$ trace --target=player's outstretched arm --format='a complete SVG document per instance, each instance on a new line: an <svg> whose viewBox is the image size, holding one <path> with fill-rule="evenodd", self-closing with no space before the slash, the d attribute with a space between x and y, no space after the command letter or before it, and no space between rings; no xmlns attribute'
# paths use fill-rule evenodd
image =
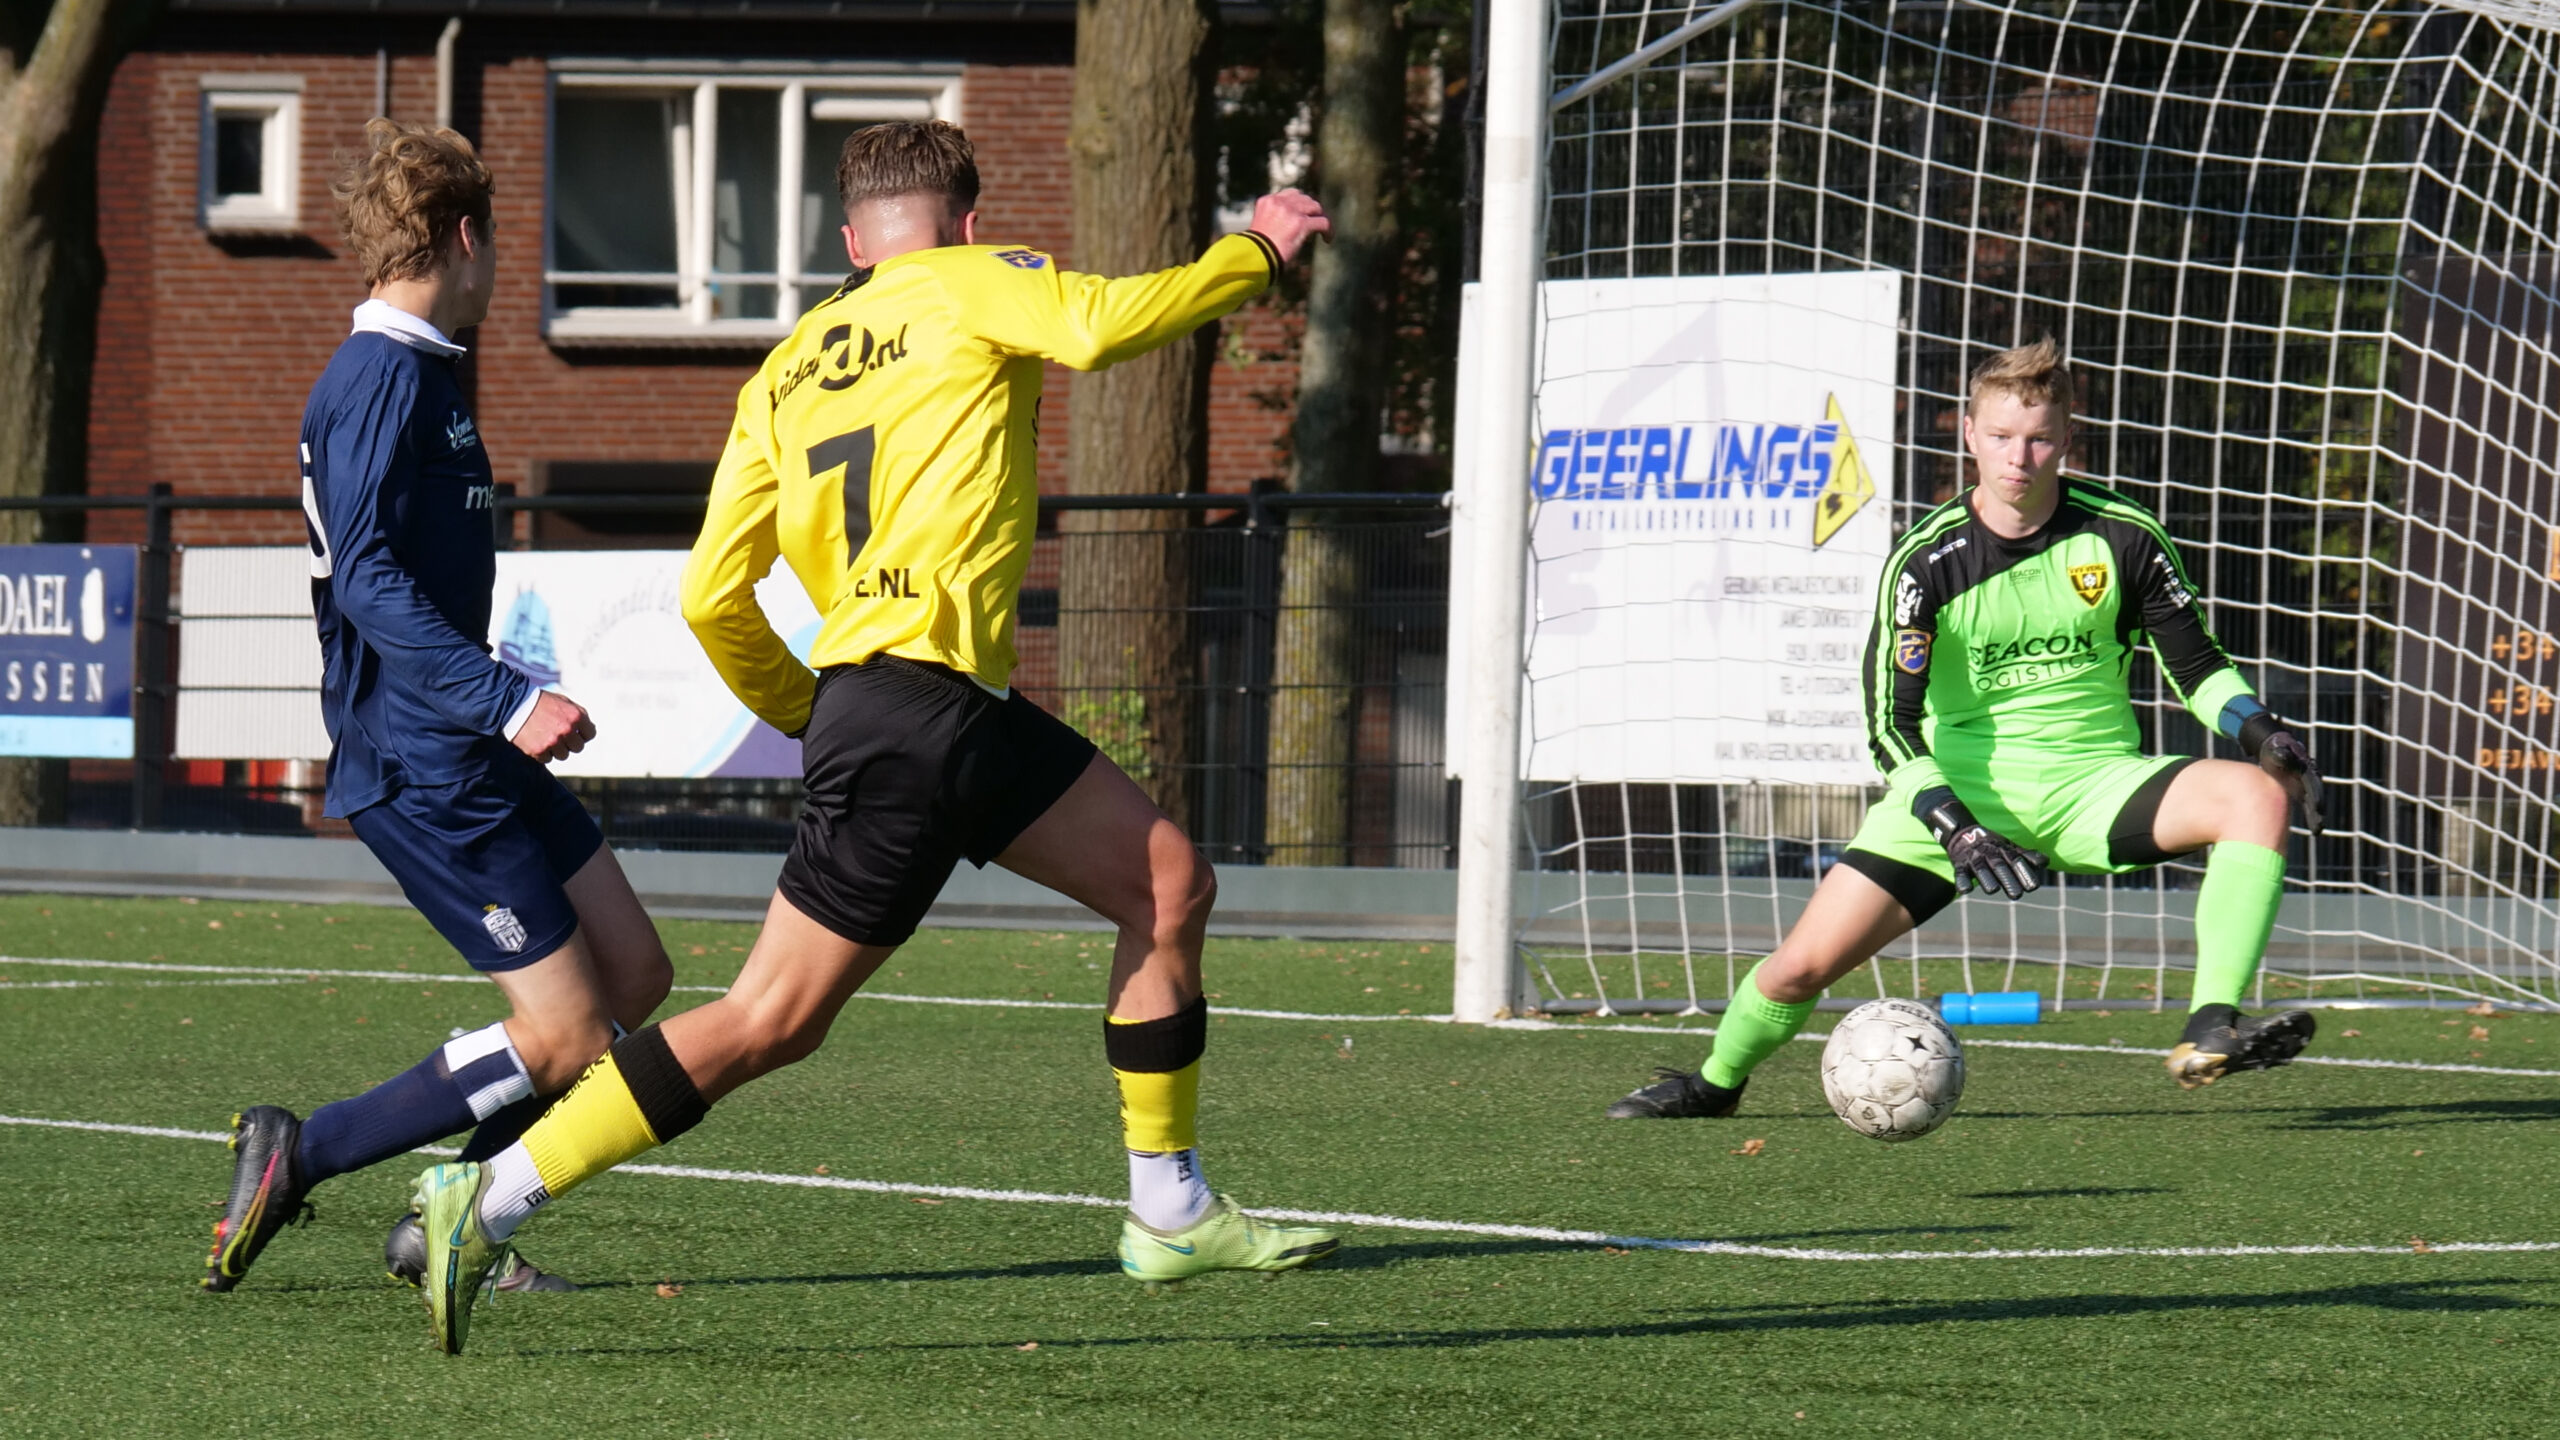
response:
<svg viewBox="0 0 2560 1440"><path fill-rule="evenodd" d="M2173 540L2149 516L2132 516L2136 522L2118 561L2137 591L2143 624L2171 684L2197 719L2236 743L2283 787L2307 831L2317 836L2325 829L2324 782L2305 745L2261 701L2205 623L2196 594Z"/></svg>
<svg viewBox="0 0 2560 1440"><path fill-rule="evenodd" d="M1216 240L1195 263L1119 279L1057 270L1037 251L986 252L945 271L962 327L1002 353L1050 359L1078 370L1098 369L1155 349L1227 314L1266 290L1312 237L1330 227L1317 201L1298 192L1285 190L1256 202L1254 229Z"/></svg>

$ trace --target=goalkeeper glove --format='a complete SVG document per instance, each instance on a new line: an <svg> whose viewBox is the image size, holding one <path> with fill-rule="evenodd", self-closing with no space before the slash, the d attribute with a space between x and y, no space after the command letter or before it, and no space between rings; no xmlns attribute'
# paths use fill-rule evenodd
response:
<svg viewBox="0 0 2560 1440"><path fill-rule="evenodd" d="M1914 814L1927 825L1949 856L1960 893L1977 888L1986 896L2002 891L2013 901L2044 886L2048 878L2048 857L2015 844L1984 827L1948 787L1940 786L1922 793L1913 803Z"/></svg>
<svg viewBox="0 0 2560 1440"><path fill-rule="evenodd" d="M2269 711L2260 710L2241 725L2236 740L2258 765L2282 786L2290 802L2299 809L2304 829L2317 836L2325 829L2324 781L2306 746Z"/></svg>

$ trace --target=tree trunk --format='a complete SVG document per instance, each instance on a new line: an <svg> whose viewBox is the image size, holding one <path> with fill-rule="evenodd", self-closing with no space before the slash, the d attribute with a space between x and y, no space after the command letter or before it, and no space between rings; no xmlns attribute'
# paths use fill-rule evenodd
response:
<svg viewBox="0 0 2560 1440"><path fill-rule="evenodd" d="M1297 493L1348 492L1375 488L1389 349L1383 338L1395 314L1392 298L1400 238L1392 197L1404 126L1404 43L1391 0L1326 0L1324 19L1324 108L1316 136L1321 199L1332 222L1331 243L1316 250L1300 358L1299 392L1292 436ZM1274 864L1338 865L1350 862L1353 719L1360 651L1353 607L1359 593L1358 566L1346 515L1300 511L1287 533L1272 701L1267 843Z"/></svg>
<svg viewBox="0 0 2560 1440"><path fill-rule="evenodd" d="M1194 261L1207 239L1209 167L1204 162L1215 0L1080 0L1070 137L1074 214L1072 262L1081 271L1121 276ZM1103 511L1064 513L1059 616L1059 678L1066 720L1095 740L1178 822L1190 824L1193 646L1189 616L1188 512ZM1205 489L1208 376L1214 326L1195 337L1074 381L1070 405L1069 489L1076 494L1176 494Z"/></svg>
<svg viewBox="0 0 2560 1440"><path fill-rule="evenodd" d="M96 315L105 266L97 242L96 143L113 68L160 10L160 0L55 0L55 4L0 6L0 334L10 338L0 346L0 496L76 493L85 488L89 392L96 348ZM60 761L0 759L0 824L19 825L60 821L67 769ZM18 543L77 535L77 521L46 523L31 511L0 511L0 541Z"/></svg>

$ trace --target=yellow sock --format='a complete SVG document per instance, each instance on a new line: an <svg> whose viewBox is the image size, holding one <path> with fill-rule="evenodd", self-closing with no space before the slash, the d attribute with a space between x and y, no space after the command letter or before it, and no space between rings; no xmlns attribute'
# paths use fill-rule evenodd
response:
<svg viewBox="0 0 2560 1440"><path fill-rule="evenodd" d="M1125 1149L1138 1152L1167 1152L1189 1150L1197 1146L1196 1127L1200 1063L1196 1059L1179 1069L1162 1072L1135 1072L1113 1068L1120 1095ZM1126 1023L1113 1018L1112 1024Z"/></svg>
<svg viewBox="0 0 2560 1440"><path fill-rule="evenodd" d="M660 1144L611 1051L595 1063L521 1138L549 1195L555 1198L576 1185Z"/></svg>

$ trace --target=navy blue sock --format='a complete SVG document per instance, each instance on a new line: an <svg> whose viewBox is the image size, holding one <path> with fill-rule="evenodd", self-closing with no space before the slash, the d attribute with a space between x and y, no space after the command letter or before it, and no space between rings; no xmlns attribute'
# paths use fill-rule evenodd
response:
<svg viewBox="0 0 2560 1440"><path fill-rule="evenodd" d="M465 1143L458 1159L463 1162L477 1162L489 1160L510 1146L546 1112L558 1096L531 1096L510 1104L484 1120Z"/></svg>
<svg viewBox="0 0 2560 1440"><path fill-rule="evenodd" d="M360 1096L322 1106L303 1122L295 1162L307 1185L365 1167L449 1136L530 1097L531 1082L500 1024L454 1038L417 1065Z"/></svg>

